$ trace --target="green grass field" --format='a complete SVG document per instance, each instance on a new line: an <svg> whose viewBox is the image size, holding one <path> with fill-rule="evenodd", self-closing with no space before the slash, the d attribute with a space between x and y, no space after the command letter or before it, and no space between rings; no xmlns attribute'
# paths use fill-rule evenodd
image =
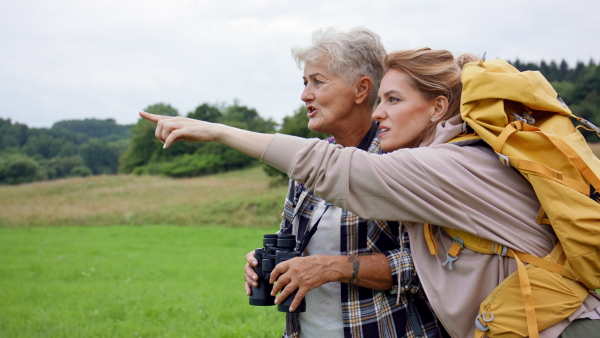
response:
<svg viewBox="0 0 600 338"><path fill-rule="evenodd" d="M279 337L283 331L285 315L274 308L249 306L243 287L244 254L261 245L263 233L274 233L279 223L286 186L270 187L268 179L260 167L201 178L178 179L144 176L103 176L44 182L15 186L0 186L0 337Z"/></svg>
<svg viewBox="0 0 600 338"><path fill-rule="evenodd" d="M272 188L261 168L252 169L207 177L180 180L157 177L135 176L105 176L41 182L17 186L0 186L0 337L278 337L283 331L286 316L274 307L250 307L243 286L243 269L246 253L262 245L262 234L275 232L278 226L286 187Z"/></svg>
<svg viewBox="0 0 600 338"><path fill-rule="evenodd" d="M163 226L114 226L110 227L52 227L0 229L0 337L277 337L283 332L284 314L277 311L275 307L256 307L248 305L248 299L243 290L243 269L245 254L253 248L260 246L263 233L276 231L272 229Z"/></svg>

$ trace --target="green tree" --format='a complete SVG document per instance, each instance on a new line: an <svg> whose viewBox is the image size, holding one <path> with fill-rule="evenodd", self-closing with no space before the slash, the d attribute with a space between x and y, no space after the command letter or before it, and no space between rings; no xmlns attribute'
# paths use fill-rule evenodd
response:
<svg viewBox="0 0 600 338"><path fill-rule="evenodd" d="M22 148L25 153L30 156L34 157L38 157L48 159L57 156L66 142L64 139L55 138L51 134L45 133L39 133L36 135L29 137L26 143Z"/></svg>
<svg viewBox="0 0 600 338"><path fill-rule="evenodd" d="M120 156L124 153L126 145L116 142L109 142L104 138L95 138L90 140L81 146L79 150L80 155L84 160L85 164L95 175L102 174L116 174L118 169Z"/></svg>
<svg viewBox="0 0 600 338"><path fill-rule="evenodd" d="M258 112L254 109L246 106L240 105L238 101L236 99L232 105L225 107L222 117L217 122L252 131L264 133L273 133L277 124L270 119L266 120L259 116Z"/></svg>
<svg viewBox="0 0 600 338"><path fill-rule="evenodd" d="M25 125L16 123L14 125L10 119L4 119L0 118L0 151L7 148L21 148L27 141L28 136L29 132L29 128Z"/></svg>
<svg viewBox="0 0 600 338"><path fill-rule="evenodd" d="M58 154L56 155L59 157L69 157L74 156L78 154L78 146L73 143L74 142L66 141L62 146Z"/></svg>
<svg viewBox="0 0 600 338"><path fill-rule="evenodd" d="M78 155L67 157L56 157L49 159L45 160L41 160L39 163L45 173L45 176L49 179L56 179L70 177L74 169L78 167L85 167L85 163L83 158ZM91 170L86 167L90 172L92 174Z"/></svg>
<svg viewBox="0 0 600 338"><path fill-rule="evenodd" d="M188 113L187 117L199 120L210 122L219 122L223 115L218 107L214 106L204 103L196 108L193 112Z"/></svg>
<svg viewBox="0 0 600 338"><path fill-rule="evenodd" d="M86 119L82 120L68 120L60 121L54 124L51 129L66 131L72 133L76 133L84 136L84 140L92 138L97 138L106 137L112 140L127 139L131 137L131 130L132 126L128 125L118 125L114 119L107 119L103 120L97 119Z"/></svg>

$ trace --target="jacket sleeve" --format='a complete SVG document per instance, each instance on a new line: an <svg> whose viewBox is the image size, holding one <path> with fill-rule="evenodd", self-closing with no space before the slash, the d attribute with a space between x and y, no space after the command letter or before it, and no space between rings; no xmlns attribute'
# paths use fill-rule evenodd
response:
<svg viewBox="0 0 600 338"><path fill-rule="evenodd" d="M382 252L387 258L392 272L392 288L390 292L391 294L395 294L398 292L403 292L415 290L420 287L417 281L416 272L410 251L404 248L403 253L400 249L391 250ZM398 284L398 278L400 273L402 273L402 278L401 285Z"/></svg>
<svg viewBox="0 0 600 338"><path fill-rule="evenodd" d="M543 255L555 238L547 227L541 227L534 222L540 205L530 185L518 172L501 164L491 149L483 146L460 146L449 144L418 148L402 149L383 155L369 154L351 147L344 148L314 139L305 139L277 134L266 148L261 160L285 172L293 179L302 182L318 196L342 208L349 210L363 218L381 220L394 220L436 224L463 230L514 248ZM522 238L538 238L540 243L523 243ZM533 244L539 251L529 245Z"/></svg>

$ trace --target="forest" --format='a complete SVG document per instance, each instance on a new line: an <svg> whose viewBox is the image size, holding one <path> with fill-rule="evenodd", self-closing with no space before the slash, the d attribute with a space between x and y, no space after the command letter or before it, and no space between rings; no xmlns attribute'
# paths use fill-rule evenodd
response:
<svg viewBox="0 0 600 338"><path fill-rule="evenodd" d="M0 113L0 184L18 184L46 180L95 175L130 174L143 175L162 175L172 177L193 177L248 167L258 163L247 156L216 143L197 143L179 142L165 150L154 136L154 123L140 119L135 125L118 125L114 119L102 119L66 120L57 122L50 128L34 128L2 118ZM559 63L542 61L538 63L515 60L512 64L521 71L532 70L541 72L551 83L574 114L590 121L596 125L600 125L600 67L593 59L586 63L579 61L573 68L564 60ZM203 103L184 116L197 119L226 124L253 131L268 133L280 132L305 137L327 137L307 129L306 108L301 106L279 124L270 119L263 119L255 109L245 106L234 100L232 105ZM166 103L157 103L144 108L147 112L171 116L180 115L177 109ZM282 174L265 166L267 173L276 181L284 178ZM596 134L583 130L584 135L589 142L600 142Z"/></svg>

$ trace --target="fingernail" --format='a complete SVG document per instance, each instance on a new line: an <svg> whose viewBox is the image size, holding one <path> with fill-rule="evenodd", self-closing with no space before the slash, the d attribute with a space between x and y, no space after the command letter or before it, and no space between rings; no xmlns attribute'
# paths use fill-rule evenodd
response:
<svg viewBox="0 0 600 338"><path fill-rule="evenodd" d="M253 275L253 280L257 280L258 278L259 277L255 275L254 277Z"/></svg>
<svg viewBox="0 0 600 338"><path fill-rule="evenodd" d="M279 303L278 299L275 299L274 304L278 304Z"/></svg>
<svg viewBox="0 0 600 338"><path fill-rule="evenodd" d="M161 148L166 149L166 144L163 144L163 147Z"/></svg>
<svg viewBox="0 0 600 338"><path fill-rule="evenodd" d="M289 307L289 311L292 312L293 312L294 308L293 307Z"/></svg>

